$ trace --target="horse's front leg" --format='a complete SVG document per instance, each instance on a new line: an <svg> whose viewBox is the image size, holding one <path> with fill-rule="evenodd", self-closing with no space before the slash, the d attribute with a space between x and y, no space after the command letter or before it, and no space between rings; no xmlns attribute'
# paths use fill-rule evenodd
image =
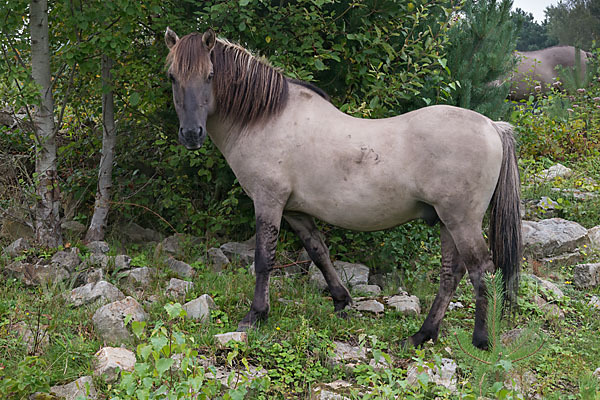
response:
<svg viewBox="0 0 600 400"><path fill-rule="evenodd" d="M255 268L256 281L254 295L250 310L238 325L238 331L244 331L255 325L257 321L267 319L270 306L269 301L269 281L270 273L274 265L276 247L281 221L283 209L283 205L275 201L255 201L256 227Z"/></svg>

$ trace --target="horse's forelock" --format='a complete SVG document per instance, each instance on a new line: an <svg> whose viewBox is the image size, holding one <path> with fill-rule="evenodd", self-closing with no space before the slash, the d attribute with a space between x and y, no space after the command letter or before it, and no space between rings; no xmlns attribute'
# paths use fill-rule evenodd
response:
<svg viewBox="0 0 600 400"><path fill-rule="evenodd" d="M192 33L180 38L171 49L167 57L167 66L172 74L182 81L186 81L193 77L198 76L205 79L210 73L210 55L206 50L202 42L202 35L198 33Z"/></svg>

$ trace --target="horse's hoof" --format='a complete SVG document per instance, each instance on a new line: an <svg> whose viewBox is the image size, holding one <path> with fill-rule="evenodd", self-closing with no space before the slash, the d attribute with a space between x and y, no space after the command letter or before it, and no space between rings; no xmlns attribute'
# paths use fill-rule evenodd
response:
<svg viewBox="0 0 600 400"><path fill-rule="evenodd" d="M346 319L346 320L349 319L349 314L344 310L339 310L341 311L337 311L336 314L339 318Z"/></svg>

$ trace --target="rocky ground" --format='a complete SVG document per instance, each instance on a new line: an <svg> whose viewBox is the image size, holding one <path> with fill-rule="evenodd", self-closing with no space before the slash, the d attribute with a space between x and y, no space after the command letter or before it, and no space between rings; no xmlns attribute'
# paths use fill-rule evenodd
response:
<svg viewBox="0 0 600 400"><path fill-rule="evenodd" d="M183 247L197 239L175 235L162 239L158 233L130 224L123 232L132 242L156 241L154 257L164 260L160 268L167 268L169 280L157 283L157 277L166 275L153 265L133 266L131 255L121 254L104 242L88 243L85 258L77 246L56 252L51 258L34 258L26 256L32 245L27 238L19 238L2 250L6 261L2 273L20 280L30 286L49 285L67 281L71 289L62 293L68 307L94 307L92 322L95 334L105 346L98 348L92 363L93 376L83 376L72 382L50 388L56 398L76 399L82 394L91 399L99 398L93 379L114 382L120 379L120 371L133 371L137 361L134 335L131 328L132 321L149 321L148 307L164 296L182 304L187 319L207 322L218 307L208 293L186 300L186 293L194 287L197 269L180 259ZM543 312L559 320L565 318L563 289L566 285L584 291L600 287L600 263L584 263L587 254L600 251L600 225L588 230L575 222L559 218L548 218L540 220L523 220L525 280L541 288L534 301ZM408 316L420 316L423 312L419 298L401 289L384 296L380 285L385 277L371 275L365 265L336 261L335 266L342 279L353 293L355 314L380 316L391 310ZM247 266L253 272L254 243L250 240L246 242L231 242L208 250L203 262L215 272ZM399 361L382 359L369 346L336 341L328 362L352 368L362 364L381 369ZM457 388L457 364L452 358L444 358L433 367L425 367L410 363L406 364L408 382L416 384L419 375L425 373L429 380L452 390ZM244 375L248 381L265 375L269 372L259 366L249 365L244 370L232 370L231 366L204 358L201 362L212 369L212 378L221 381L224 387L231 384L231 373ZM346 399L351 389L360 392L370 390L353 382L338 380L313 385L311 399ZM301 254L298 262L276 271L280 275L304 274L315 288L326 289L325 281L316 267L308 261L307 254ZM37 351L42 351L49 338L43 328L35 332L20 323L12 330ZM214 335L214 346L226 346L230 341L247 342L247 333L226 332ZM539 175L538 179L547 180L570 172L563 167L557 166ZM585 306L596 310L600 318L600 298L592 295ZM546 199L542 199L534 205L544 208L550 217L554 204ZM572 275L564 276L558 266L572 266ZM450 309L463 308L463 304L458 301L451 303ZM296 300L279 298L278 302L285 304ZM111 283L106 280L107 275L119 277ZM579 196L594 196L594 193L578 192ZM595 373L600 380L600 361ZM79 229L74 224L68 229Z"/></svg>

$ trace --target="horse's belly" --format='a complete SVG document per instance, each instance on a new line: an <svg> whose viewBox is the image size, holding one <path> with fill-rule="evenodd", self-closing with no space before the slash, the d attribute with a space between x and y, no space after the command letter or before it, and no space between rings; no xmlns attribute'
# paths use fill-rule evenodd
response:
<svg viewBox="0 0 600 400"><path fill-rule="evenodd" d="M390 228L420 217L425 217L425 205L415 200L401 199L384 193L379 196L371 196L358 193L342 193L322 192L311 195L296 196L293 193L285 207L286 211L296 211L311 215L323 221L336 226L357 231L375 231Z"/></svg>

